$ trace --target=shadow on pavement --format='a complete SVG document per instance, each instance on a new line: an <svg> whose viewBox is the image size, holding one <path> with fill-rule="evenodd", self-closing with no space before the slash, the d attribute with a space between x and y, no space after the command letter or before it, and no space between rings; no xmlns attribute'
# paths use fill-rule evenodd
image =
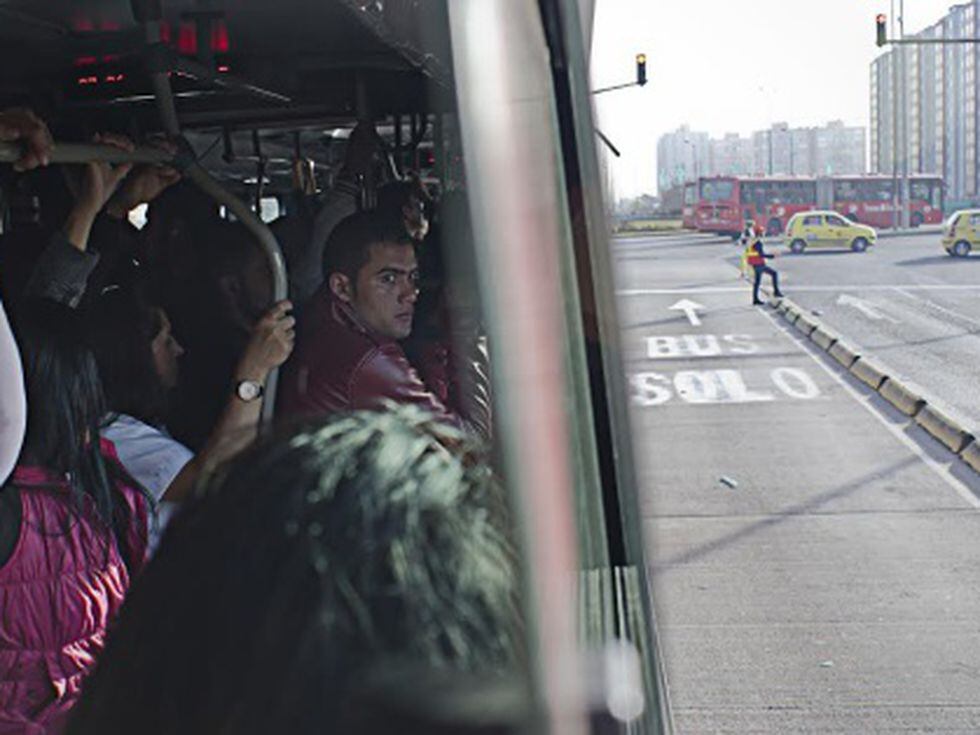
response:
<svg viewBox="0 0 980 735"><path fill-rule="evenodd" d="M892 476L920 461L918 457L912 456L894 463L885 469L876 469L851 481L812 498L806 502L791 506L733 532L676 556L656 564L656 568L676 566L693 562L755 533L783 522L789 518L810 514L831 501L858 491L868 484Z"/></svg>
<svg viewBox="0 0 980 735"><path fill-rule="evenodd" d="M931 256L905 260L895 262L894 265L903 266L936 265L944 263L948 264L953 263L965 263L967 262L980 263L980 259L968 258L955 258L948 255L944 254L942 255Z"/></svg>

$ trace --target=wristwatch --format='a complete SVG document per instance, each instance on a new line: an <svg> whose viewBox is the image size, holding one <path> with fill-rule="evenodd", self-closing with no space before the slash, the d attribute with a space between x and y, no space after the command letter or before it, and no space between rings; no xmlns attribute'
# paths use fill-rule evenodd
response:
<svg viewBox="0 0 980 735"><path fill-rule="evenodd" d="M241 380L236 383L235 388L235 395L241 400L245 402L250 402L256 400L262 396L264 391L264 386L259 382L251 380Z"/></svg>

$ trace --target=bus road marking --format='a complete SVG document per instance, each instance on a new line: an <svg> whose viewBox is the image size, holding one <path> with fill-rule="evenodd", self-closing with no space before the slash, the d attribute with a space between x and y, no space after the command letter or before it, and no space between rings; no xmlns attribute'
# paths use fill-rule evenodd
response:
<svg viewBox="0 0 980 735"><path fill-rule="evenodd" d="M750 335L734 334L719 336L708 334L683 334L681 335L658 335L645 338L648 359L704 358L721 356L725 354L738 355L749 355L757 353L759 348Z"/></svg>
<svg viewBox="0 0 980 735"><path fill-rule="evenodd" d="M872 320L885 320L897 324L901 323L900 320L893 318L879 309L879 307L866 300L844 293L838 296L836 303L843 306L850 306L856 309Z"/></svg>
<svg viewBox="0 0 980 735"><path fill-rule="evenodd" d="M691 325L699 327L702 323L697 313L698 309L703 310L704 306L694 301L686 299L681 299L667 309L672 310L679 310L684 312Z"/></svg>
<svg viewBox="0 0 980 735"><path fill-rule="evenodd" d="M684 370L671 374L650 371L636 373L630 376L634 403L642 407L653 407L662 405L676 399L688 404L738 404L770 402L776 400L778 393L793 400L813 400L822 394L816 383L803 368L780 367L772 370L769 375L771 386L778 391L771 390L769 385L750 387L741 371L733 369L697 370Z"/></svg>

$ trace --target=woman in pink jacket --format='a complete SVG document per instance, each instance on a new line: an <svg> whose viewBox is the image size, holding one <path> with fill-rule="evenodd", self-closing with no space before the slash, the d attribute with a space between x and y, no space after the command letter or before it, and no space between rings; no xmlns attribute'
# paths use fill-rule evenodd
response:
<svg viewBox="0 0 980 735"><path fill-rule="evenodd" d="M107 628L119 610L133 576L145 561L148 502L118 462L111 444L99 441L99 424L106 411L94 355L84 342L77 314L65 306L43 301L26 305L18 333L27 384L28 426L20 461L0 493L0 733L59 733L103 645Z"/></svg>

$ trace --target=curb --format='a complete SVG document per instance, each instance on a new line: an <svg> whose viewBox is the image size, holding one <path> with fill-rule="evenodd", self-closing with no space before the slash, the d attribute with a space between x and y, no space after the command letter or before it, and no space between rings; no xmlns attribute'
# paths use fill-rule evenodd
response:
<svg viewBox="0 0 980 735"><path fill-rule="evenodd" d="M873 389L877 391L887 379L887 375L882 368L878 366L866 358L860 357L849 367L849 372Z"/></svg>
<svg viewBox="0 0 980 735"><path fill-rule="evenodd" d="M884 381L878 389L879 394L900 411L911 417L915 417L925 406L925 401L910 390L903 384L890 377L886 376Z"/></svg>
<svg viewBox="0 0 980 735"><path fill-rule="evenodd" d="M860 357L856 349L839 340L828 349L829 354L839 363L845 368L849 370Z"/></svg>
<svg viewBox="0 0 980 735"><path fill-rule="evenodd" d="M912 418L913 422L954 453L969 467L980 475L980 444L973 434L901 381L889 375L886 368L859 354L857 349L841 341L819 320L807 313L793 301L784 297L770 306L799 331L831 356L853 376L868 385L899 411Z"/></svg>
<svg viewBox="0 0 980 735"><path fill-rule="evenodd" d="M813 331L817 329L818 325L814 319L800 311L797 319L795 320L794 325L798 330L803 332L805 335L810 336Z"/></svg>
<svg viewBox="0 0 980 735"><path fill-rule="evenodd" d="M960 456L966 464L970 466L975 471L980 475L980 445L976 441L972 441L961 451Z"/></svg>
<svg viewBox="0 0 980 735"><path fill-rule="evenodd" d="M826 328L819 324L816 329L810 334L810 339L824 350L829 352L833 345L838 341L836 336L832 335Z"/></svg>
<svg viewBox="0 0 980 735"><path fill-rule="evenodd" d="M973 438L971 434L960 427L958 423L953 420L934 406L926 404L915 418L915 422L952 451L959 454Z"/></svg>

